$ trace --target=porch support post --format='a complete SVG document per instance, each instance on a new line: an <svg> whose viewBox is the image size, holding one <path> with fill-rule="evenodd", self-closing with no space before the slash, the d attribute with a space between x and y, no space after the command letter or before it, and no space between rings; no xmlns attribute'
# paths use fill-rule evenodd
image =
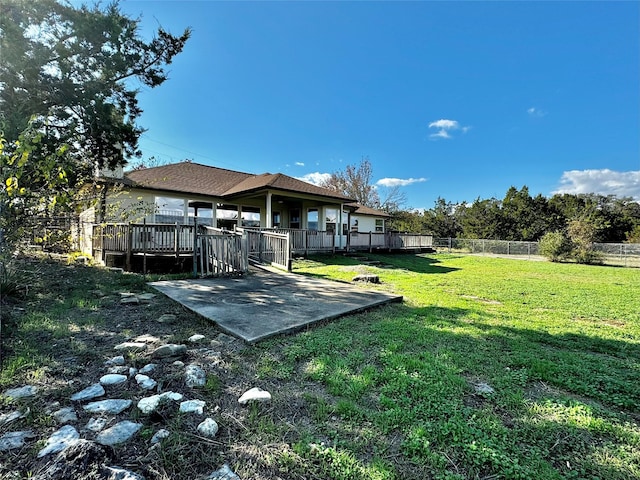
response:
<svg viewBox="0 0 640 480"><path fill-rule="evenodd" d="M242 207L241 205L237 205L237 220L236 225L239 227L243 226L242 225Z"/></svg>
<svg viewBox="0 0 640 480"><path fill-rule="evenodd" d="M216 202L212 202L212 227L217 228L217 204Z"/></svg>
<svg viewBox="0 0 640 480"><path fill-rule="evenodd" d="M272 194L271 192L267 192L266 197L266 220L265 224L266 228L271 228L273 227L272 220Z"/></svg>
<svg viewBox="0 0 640 480"><path fill-rule="evenodd" d="M344 206L341 202L338 218L338 223L336 227L336 234L339 235L339 243L338 247L341 248L343 247L343 219L342 221L343 211Z"/></svg>

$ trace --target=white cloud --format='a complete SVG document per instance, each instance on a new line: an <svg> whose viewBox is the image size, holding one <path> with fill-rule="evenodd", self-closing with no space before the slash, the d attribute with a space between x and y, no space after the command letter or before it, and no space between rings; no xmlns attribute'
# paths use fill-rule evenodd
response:
<svg viewBox="0 0 640 480"><path fill-rule="evenodd" d="M306 165L302 162L295 162L295 165L298 166L304 166Z"/></svg>
<svg viewBox="0 0 640 480"><path fill-rule="evenodd" d="M531 107L527 109L527 112L530 116L539 118L543 117L547 115L547 112L543 110L536 107Z"/></svg>
<svg viewBox="0 0 640 480"><path fill-rule="evenodd" d="M294 177L299 180L316 185L320 185L324 181L328 180L331 176L331 173L326 173L314 172L305 175L301 177Z"/></svg>
<svg viewBox="0 0 640 480"><path fill-rule="evenodd" d="M402 186L406 186L415 183L425 182L428 180L425 178L411 178L407 179L391 178L382 178L375 183L379 186L389 187Z"/></svg>
<svg viewBox="0 0 640 480"><path fill-rule="evenodd" d="M560 180L560 187L552 193L559 194L567 193L571 194L592 193L604 195L615 195L618 197L631 197L640 202L640 170L636 171L621 172L608 169L589 169L587 170L577 170L565 171Z"/></svg>
<svg viewBox="0 0 640 480"><path fill-rule="evenodd" d="M458 122L454 120L440 119L429 124L429 128L436 128L448 130L449 129L454 129L454 130L459 128L459 122Z"/></svg>
<svg viewBox="0 0 640 480"><path fill-rule="evenodd" d="M464 134L471 128L468 126L460 126L459 122L455 120L444 119L440 119L429 123L428 128L433 128L437 129L437 132L430 135L430 138L437 139L439 138L450 139L454 137L450 133L457 130L461 130Z"/></svg>

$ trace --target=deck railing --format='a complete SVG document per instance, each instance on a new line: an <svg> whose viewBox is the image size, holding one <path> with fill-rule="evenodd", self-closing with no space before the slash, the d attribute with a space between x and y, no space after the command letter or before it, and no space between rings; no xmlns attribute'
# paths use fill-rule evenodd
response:
<svg viewBox="0 0 640 480"><path fill-rule="evenodd" d="M336 247L335 237L334 232L299 229L277 228L259 228L237 227L235 231L244 232L249 236L249 245L250 255L257 254L261 245L258 240L263 234L269 234L286 235L289 239L289 248L292 254L303 254L335 251Z"/></svg>
<svg viewBox="0 0 640 480"><path fill-rule="evenodd" d="M204 233L199 233L196 240L197 245L196 269L193 274L199 274L203 276L210 276L229 275L246 273L248 270L248 250L246 246L246 238L233 232L225 231L209 227L205 227Z"/></svg>
<svg viewBox="0 0 640 480"><path fill-rule="evenodd" d="M249 256L260 262L278 266L290 271L293 255L335 252L337 247L335 232L298 229L268 229L237 227L235 231L222 230L217 228L191 225L150 223L134 224L115 223L94 225L92 240L93 254L104 261L109 253L125 255L128 270L130 269L133 256L142 254L146 262L147 255L156 255L181 257L194 255L195 274L198 270L205 275L225 274L246 271ZM392 232L349 232L342 248L349 250L388 250L419 249L432 247L433 239L431 235L412 234Z"/></svg>

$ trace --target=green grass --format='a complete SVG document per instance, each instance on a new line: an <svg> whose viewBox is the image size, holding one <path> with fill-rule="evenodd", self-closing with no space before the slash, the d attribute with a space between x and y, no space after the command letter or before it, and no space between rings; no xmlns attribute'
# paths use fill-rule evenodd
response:
<svg viewBox="0 0 640 480"><path fill-rule="evenodd" d="M366 286L403 295L404 302L342 318L293 335L283 336L248 347L221 351L221 361L197 395L213 408L219 405L220 432L213 441L191 434L199 420L182 416L170 417L168 427L173 432L162 448L148 454L149 478L183 480L210 473L212 466L228 462L241 478L334 479L352 480L495 479L640 479L640 270L458 255L368 255L384 264L377 268L346 257L319 257L294 262L295 273L348 282L358 273L376 273L383 283ZM50 387L31 412L45 412L45 401L65 401L73 390L66 381L91 367L99 375L104 359L113 356L113 344L144 333L154 334L158 314L174 311L181 318L165 332L168 341L183 341L197 330L212 339L218 331L167 299L159 298L156 305L120 306L119 291L148 292L144 276L116 274L100 268L48 265L49 275L40 275L22 297L7 303L0 389L31 382ZM241 389L259 385L273 393L272 403L241 407L236 400ZM54 429L49 415L36 414L22 422L25 427ZM181 387L181 373L164 377L166 388ZM160 426L146 420L142 443ZM492 386L494 393L477 393L474 387L482 382ZM132 354L128 361L139 368L149 359ZM16 457L15 468L35 455Z"/></svg>
<svg viewBox="0 0 640 480"><path fill-rule="evenodd" d="M297 375L324 388L328 397L307 396L307 403L316 422L309 435L330 440L324 447L308 447L321 443L310 441L299 452L330 478L543 478L627 479L640 477L640 270L451 255L423 256L369 256L384 263L384 268L357 266L356 261L344 257L318 258L294 263L294 272L348 282L362 268L379 275L383 284L379 288L404 295L405 303L353 316L301 334L261 345L257 364L274 366L259 368L259 374L275 379ZM475 394L474 384L487 383L496 390L491 394Z"/></svg>

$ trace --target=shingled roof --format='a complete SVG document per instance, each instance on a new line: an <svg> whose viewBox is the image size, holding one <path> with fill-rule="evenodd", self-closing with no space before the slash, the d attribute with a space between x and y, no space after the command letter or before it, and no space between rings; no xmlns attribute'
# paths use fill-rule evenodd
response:
<svg viewBox="0 0 640 480"><path fill-rule="evenodd" d="M267 189L326 197L343 202L353 202L354 199L345 196L332 190L317 186L280 173L276 174L265 173L258 175L229 170L190 162L178 163L126 172L125 176L134 186L168 191L206 195L226 198Z"/></svg>

